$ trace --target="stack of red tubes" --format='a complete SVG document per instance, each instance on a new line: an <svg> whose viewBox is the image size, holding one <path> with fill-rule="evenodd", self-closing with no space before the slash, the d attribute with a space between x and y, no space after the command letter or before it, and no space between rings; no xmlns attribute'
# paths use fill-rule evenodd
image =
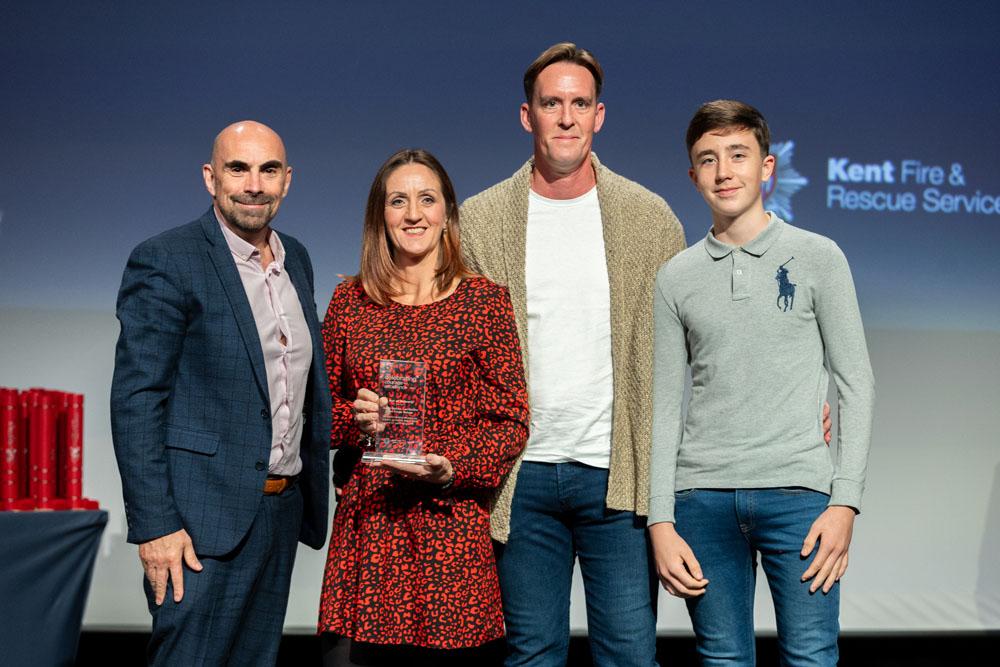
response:
<svg viewBox="0 0 1000 667"><path fill-rule="evenodd" d="M0 510L41 510L98 509L98 503L82 496L83 412L83 395L37 388L21 391L9 388L0 388L0 496Z"/></svg>

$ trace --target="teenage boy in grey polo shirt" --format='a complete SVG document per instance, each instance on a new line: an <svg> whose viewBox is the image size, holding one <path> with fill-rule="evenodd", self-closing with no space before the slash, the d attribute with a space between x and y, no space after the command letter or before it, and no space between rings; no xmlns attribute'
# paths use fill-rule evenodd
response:
<svg viewBox="0 0 1000 667"><path fill-rule="evenodd" d="M832 240L795 228L763 209L761 187L775 169L766 122L756 109L737 101L721 100L703 105L691 120L687 135L691 179L711 209L713 225L707 237L662 266L657 276L654 303L654 412L649 525L659 577L670 594L686 598L703 664L754 665L753 596L758 553L774 599L780 650L785 665L836 665L840 579L846 569L854 518L861 506L872 422L873 379L852 278L844 255ZM839 394L839 444L834 461L824 442L819 414L832 372ZM685 362L691 366L692 392L687 415L681 422Z"/></svg>

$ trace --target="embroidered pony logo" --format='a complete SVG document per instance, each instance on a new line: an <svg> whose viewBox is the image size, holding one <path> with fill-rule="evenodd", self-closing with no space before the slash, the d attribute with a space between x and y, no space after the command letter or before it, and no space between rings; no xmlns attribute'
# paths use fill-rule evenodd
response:
<svg viewBox="0 0 1000 667"><path fill-rule="evenodd" d="M795 258L792 257L777 269L776 279L778 284L778 295L776 305L785 312L793 308L795 291L796 284L789 281L788 274L788 270L784 267Z"/></svg>

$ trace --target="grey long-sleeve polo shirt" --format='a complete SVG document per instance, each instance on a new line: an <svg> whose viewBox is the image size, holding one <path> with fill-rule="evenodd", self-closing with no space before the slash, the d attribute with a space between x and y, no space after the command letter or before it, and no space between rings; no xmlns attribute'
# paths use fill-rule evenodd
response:
<svg viewBox="0 0 1000 667"><path fill-rule="evenodd" d="M674 520L674 491L691 488L760 488L800 486L831 494L830 505L845 505L860 510L869 450L874 399L874 383L852 277L842 250L830 239L793 227L770 213L769 224L755 239L740 248L720 243L712 234L663 265L657 274L654 301L653 446L649 524ZM839 428L836 461L823 440L821 412L832 372L839 394ZM691 365L692 391L686 417L682 425L683 389L686 363Z"/></svg>

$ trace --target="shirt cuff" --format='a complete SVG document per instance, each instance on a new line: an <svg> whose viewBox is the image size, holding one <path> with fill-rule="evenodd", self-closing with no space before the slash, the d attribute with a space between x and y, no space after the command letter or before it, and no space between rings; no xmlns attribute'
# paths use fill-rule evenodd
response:
<svg viewBox="0 0 1000 667"><path fill-rule="evenodd" d="M649 510L647 522L647 527L656 523L669 522L674 522L674 497L673 492L665 495L651 497L649 503Z"/></svg>
<svg viewBox="0 0 1000 667"><path fill-rule="evenodd" d="M834 479L832 485L832 490L829 505L838 505L847 506L853 508L855 512L860 513L861 507L861 500L864 488L863 483L845 479Z"/></svg>

